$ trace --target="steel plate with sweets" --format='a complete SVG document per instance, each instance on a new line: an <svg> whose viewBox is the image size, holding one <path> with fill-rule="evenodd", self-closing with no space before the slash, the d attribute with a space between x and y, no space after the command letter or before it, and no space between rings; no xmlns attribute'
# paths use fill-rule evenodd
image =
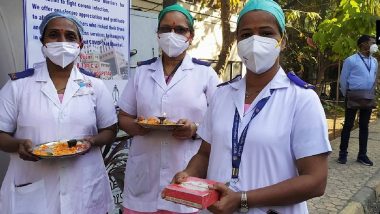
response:
<svg viewBox="0 0 380 214"><path fill-rule="evenodd" d="M156 130L166 130L171 131L169 130L173 130L176 128L181 127L185 124L178 124L165 118L158 119L157 117L150 117L146 119L139 117L136 122L141 126L145 128Z"/></svg>
<svg viewBox="0 0 380 214"><path fill-rule="evenodd" d="M91 143L85 140L78 140L75 139L71 140L65 140L50 142L43 144L42 144L35 146L32 152L35 155L41 158L58 158L71 157L86 153L91 147Z"/></svg>

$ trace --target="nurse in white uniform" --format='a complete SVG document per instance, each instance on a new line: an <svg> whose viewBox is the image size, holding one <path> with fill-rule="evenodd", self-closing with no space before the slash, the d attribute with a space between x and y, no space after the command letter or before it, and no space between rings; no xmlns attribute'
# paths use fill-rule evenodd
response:
<svg viewBox="0 0 380 214"><path fill-rule="evenodd" d="M41 40L43 44L42 50L46 58L46 62L41 63L31 69L10 75L12 80L8 81L0 93L0 149L10 153L11 159L0 193L0 213L13 214L27 213L32 214L87 214L100 213L104 214L112 210L113 202L107 174L100 151L100 146L113 142L116 134L116 125L117 119L112 97L102 81L90 76L88 72L78 69L75 65L75 60L78 56L83 45L83 27L77 19L67 14L55 12L46 15L40 26ZM92 146L89 152L81 156L62 159L39 159L30 152L35 144L65 139L82 138L87 137L91 142Z"/></svg>
<svg viewBox="0 0 380 214"><path fill-rule="evenodd" d="M326 185L328 168L327 163L328 154L331 150L329 142L325 115L317 94L304 82L292 73L286 74L279 64L279 53L285 46L284 34L285 28L285 20L283 12L279 5L271 0L250 0L239 14L237 31L238 53L247 68L247 75L242 78L237 78L219 87L216 92L205 117L205 121L201 124L197 133L204 140L199 151L192 159L186 169L175 176L176 182L181 182L186 176L193 176L206 178L220 182L213 187L221 193L220 200L210 207L209 211L216 213L229 213L238 212L256 214L272 213L291 214L304 214L309 212L305 200L323 195Z"/></svg>
<svg viewBox="0 0 380 214"><path fill-rule="evenodd" d="M198 151L201 141L196 138L197 123L202 121L208 105L219 81L215 71L211 68L209 64L193 58L185 52L194 37L193 19L189 12L180 5L175 4L166 8L159 14L158 41L163 52L162 57L153 59L140 63L133 78L129 80L119 101L120 111L119 118L120 128L134 136L129 154L126 170L125 183L123 199L124 213L190 213L197 212L196 209L176 204L161 199L161 190L169 184L174 174L185 167L192 156ZM136 124L135 119L141 116L145 118L153 116L161 116L164 112L170 121L177 121L185 125L173 131L149 131Z"/></svg>

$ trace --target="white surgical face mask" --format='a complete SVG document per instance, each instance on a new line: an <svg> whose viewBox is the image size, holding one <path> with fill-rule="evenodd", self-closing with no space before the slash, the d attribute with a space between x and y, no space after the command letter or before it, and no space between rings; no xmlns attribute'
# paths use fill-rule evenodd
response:
<svg viewBox="0 0 380 214"><path fill-rule="evenodd" d="M379 49L377 45L376 44L372 44L370 47L370 51L369 49L370 53L371 54L378 52L378 48Z"/></svg>
<svg viewBox="0 0 380 214"><path fill-rule="evenodd" d="M254 35L239 42L237 47L238 49L238 54L247 68L249 70L256 74L261 74L269 70L274 64L279 55L281 47L278 41L272 38L264 37Z"/></svg>
<svg viewBox="0 0 380 214"><path fill-rule="evenodd" d="M173 32L168 32L170 33L164 33L158 34L158 43L161 49L170 57L176 57L183 53L189 46L189 39L186 37L182 35L177 34Z"/></svg>
<svg viewBox="0 0 380 214"><path fill-rule="evenodd" d="M54 64L58 65L63 68L64 68L69 64L73 62L78 56L80 52L80 47L78 43L72 42L50 42L42 46L42 51L45 57L49 58Z"/></svg>

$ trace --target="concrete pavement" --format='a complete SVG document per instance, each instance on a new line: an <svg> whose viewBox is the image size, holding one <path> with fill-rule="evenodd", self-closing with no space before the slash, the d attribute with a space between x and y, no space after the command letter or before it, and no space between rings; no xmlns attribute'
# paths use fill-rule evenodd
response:
<svg viewBox="0 0 380 214"><path fill-rule="evenodd" d="M358 151L358 139L359 129L352 130L349 146L347 164L343 165L336 162L338 157L340 138L331 141L331 145L333 150L329 157L329 171L327 188L324 196L317 198L308 201L308 205L310 214L338 213L343 214L379 213L380 208L376 204L377 199L380 195L380 120L378 120L369 124L368 155L375 165L371 167L363 165L355 161Z"/></svg>

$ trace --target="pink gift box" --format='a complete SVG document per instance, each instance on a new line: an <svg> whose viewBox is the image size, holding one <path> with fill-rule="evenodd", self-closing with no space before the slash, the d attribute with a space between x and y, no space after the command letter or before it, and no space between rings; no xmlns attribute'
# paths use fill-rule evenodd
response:
<svg viewBox="0 0 380 214"><path fill-rule="evenodd" d="M204 209L215 203L219 198L219 193L215 190L211 190L207 187L216 183L217 182L209 180L193 177L188 177L185 182L183 182L180 184L171 184L166 187L163 191L163 195L164 199L170 201L192 207L199 209Z"/></svg>

